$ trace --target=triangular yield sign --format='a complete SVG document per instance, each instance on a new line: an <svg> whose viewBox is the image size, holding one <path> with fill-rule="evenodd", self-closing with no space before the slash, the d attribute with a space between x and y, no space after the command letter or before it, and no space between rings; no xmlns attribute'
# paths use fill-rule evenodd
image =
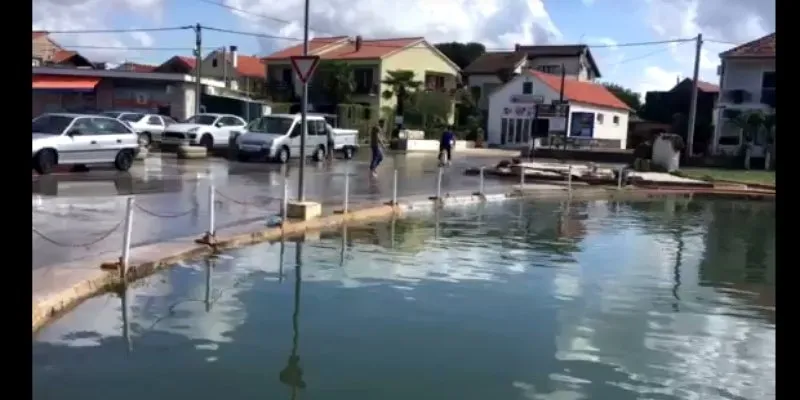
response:
<svg viewBox="0 0 800 400"><path fill-rule="evenodd" d="M313 73L317 66L319 62L319 56L294 56L289 58L293 68L298 77L303 83L307 82Z"/></svg>

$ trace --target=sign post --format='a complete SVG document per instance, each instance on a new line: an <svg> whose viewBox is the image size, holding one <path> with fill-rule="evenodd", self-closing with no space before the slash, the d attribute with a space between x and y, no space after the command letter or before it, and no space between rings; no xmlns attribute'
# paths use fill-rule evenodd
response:
<svg viewBox="0 0 800 400"><path fill-rule="evenodd" d="M301 118L301 132L300 155L300 161L298 185L298 201L305 201L304 178L304 169L306 158L307 126L307 109L308 101L307 97L308 89L308 81L313 74L319 62L319 56L304 55L290 57L291 64L298 78L302 83Z"/></svg>

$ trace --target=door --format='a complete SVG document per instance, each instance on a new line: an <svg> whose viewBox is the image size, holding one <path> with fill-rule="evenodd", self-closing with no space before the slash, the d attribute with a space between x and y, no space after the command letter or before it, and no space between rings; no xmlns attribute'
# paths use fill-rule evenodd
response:
<svg viewBox="0 0 800 400"><path fill-rule="evenodd" d="M146 125L145 130L150 133L153 140L160 139L161 136L164 130L165 124L161 117L156 115L150 115L146 118L145 123Z"/></svg>
<svg viewBox="0 0 800 400"><path fill-rule="evenodd" d="M93 162L100 163L109 163L114 161L119 151L125 148L130 148L136 145L137 141L136 135L124 124L116 120L109 118L92 118L92 122L96 128L96 133L94 140L98 147L97 156Z"/></svg>
<svg viewBox="0 0 800 400"><path fill-rule="evenodd" d="M520 144L524 143L523 119L521 118L517 118L515 123L516 127L515 134L515 144Z"/></svg>
<svg viewBox="0 0 800 400"><path fill-rule="evenodd" d="M508 129L506 137L506 144L514 144L515 130L515 120L510 118L508 120Z"/></svg>
<svg viewBox="0 0 800 400"><path fill-rule="evenodd" d="M231 116L226 116L219 119L218 124L220 125L214 140L216 146L227 146L230 137L232 132L242 133L246 124L242 119Z"/></svg>
<svg viewBox="0 0 800 400"><path fill-rule="evenodd" d="M327 141L327 137L324 120L307 120L308 126L307 154L311 154L321 145L326 147Z"/></svg>
<svg viewBox="0 0 800 400"><path fill-rule="evenodd" d="M58 149L59 155L59 162L65 164L77 164L89 162L93 159L98 148L95 138L95 129L89 118L78 118L73 123L69 130L71 134L70 140L66 140Z"/></svg>
<svg viewBox="0 0 800 400"><path fill-rule="evenodd" d="M290 137L289 143L290 153L292 157L298 157L300 152L301 137L301 126L300 121L295 121L291 129L289 137Z"/></svg>

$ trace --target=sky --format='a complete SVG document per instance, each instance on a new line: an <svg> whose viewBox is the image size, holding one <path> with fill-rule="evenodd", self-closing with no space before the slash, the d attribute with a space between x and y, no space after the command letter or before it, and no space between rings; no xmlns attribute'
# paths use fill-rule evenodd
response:
<svg viewBox="0 0 800 400"><path fill-rule="evenodd" d="M718 84L716 72L720 52L775 31L775 0L311 0L309 17L312 36L361 35L366 39L396 37L422 36L432 43L451 41L475 41L485 44L488 49L511 49L516 44L584 44L601 46L591 50L599 66L603 81L616 83L640 93L671 88L678 79L692 76L695 42L633 46L624 44L692 38L701 32L705 38L701 53L700 80ZM158 28L199 24L210 27L302 39L303 0L92 0L33 0L32 28L55 31ZM195 38L191 30L161 32L87 33L59 33L51 36L63 47L73 49L95 61L130 62L158 64L177 54L190 55ZM205 30L203 34L204 51L229 45L238 45L241 54L265 55L275 50L297 44L297 40L275 39Z"/></svg>

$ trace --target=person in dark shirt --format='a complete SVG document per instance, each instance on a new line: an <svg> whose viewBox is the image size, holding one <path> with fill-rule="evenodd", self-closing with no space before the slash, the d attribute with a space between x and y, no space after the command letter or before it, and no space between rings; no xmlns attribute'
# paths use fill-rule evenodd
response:
<svg viewBox="0 0 800 400"><path fill-rule="evenodd" d="M327 142L327 158L330 163L333 159L335 148L334 134L333 129L331 125L326 123L325 127Z"/></svg>
<svg viewBox="0 0 800 400"><path fill-rule="evenodd" d="M370 165L370 172L373 177L377 177L377 168L383 160L383 154L382 150L384 146L381 127L379 126L383 124L379 121L379 125L373 126L370 132L370 146L372 155L372 159Z"/></svg>
<svg viewBox="0 0 800 400"><path fill-rule="evenodd" d="M443 133L441 138L439 151L440 153L440 159L442 164L450 164L452 157L452 148L454 144L455 140L455 136L452 130L452 126L448 126ZM442 152L447 157L442 160Z"/></svg>

